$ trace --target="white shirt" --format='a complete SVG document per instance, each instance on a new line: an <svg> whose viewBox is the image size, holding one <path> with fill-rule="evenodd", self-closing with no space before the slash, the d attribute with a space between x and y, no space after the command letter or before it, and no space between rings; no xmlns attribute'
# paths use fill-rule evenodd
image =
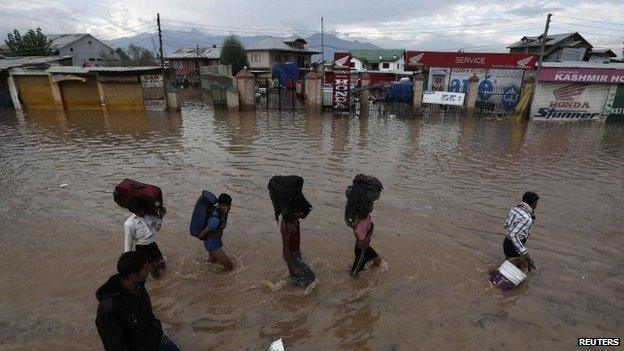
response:
<svg viewBox="0 0 624 351"><path fill-rule="evenodd" d="M133 251L135 250L136 245L147 245L155 242L155 235L161 227L162 219L151 215L146 215L142 217L132 214L126 221L124 224L125 239L124 252Z"/></svg>
<svg viewBox="0 0 624 351"><path fill-rule="evenodd" d="M508 230L507 236L512 242L517 249L518 253L523 254L528 251L522 242L522 240L526 240L530 236L532 227L534 221L532 215L533 211L529 205L525 203L521 203L521 204L511 209L505 221L504 227Z"/></svg>

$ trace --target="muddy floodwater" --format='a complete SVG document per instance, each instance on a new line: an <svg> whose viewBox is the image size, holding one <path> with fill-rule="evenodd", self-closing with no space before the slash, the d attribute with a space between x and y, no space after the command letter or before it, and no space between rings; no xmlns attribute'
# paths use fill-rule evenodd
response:
<svg viewBox="0 0 624 351"><path fill-rule="evenodd" d="M157 241L169 265L163 278L146 282L155 312L166 332L183 350L266 350L272 341L282 338L287 350L563 350L576 348L578 337L624 337L624 124L519 122L431 114L422 118L406 119L372 113L367 117L336 118L324 114L273 110L242 113L219 112L192 95L177 114L74 112L0 111L0 350L98 350L102 347L94 325L96 307L95 290L112 274L123 247L123 224L129 213L112 202L114 184L127 177L161 186L168 211ZM302 253L320 282L309 292L283 285L287 270L281 256L281 237L273 216L266 183L273 174L298 174L305 178L304 192L315 208L302 223ZM502 263L503 222L511 206L516 205L525 190L535 190L541 197L528 247L539 269L522 286L504 294L488 283L488 272ZM353 259L354 238L344 223L345 188L357 173L376 174L385 187L373 214L376 229L372 244L385 261L380 269L367 270L356 280L347 275ZM233 204L224 238L225 249L235 263L235 270L224 274L208 261L204 246L187 232L193 206L202 189L232 194Z"/></svg>

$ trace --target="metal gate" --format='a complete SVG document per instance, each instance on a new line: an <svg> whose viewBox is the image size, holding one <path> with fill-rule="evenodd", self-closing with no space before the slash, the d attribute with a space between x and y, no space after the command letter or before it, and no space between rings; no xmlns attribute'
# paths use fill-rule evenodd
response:
<svg viewBox="0 0 624 351"><path fill-rule="evenodd" d="M280 110L301 110L305 109L305 99L304 82L301 80L297 80L293 79L286 81L286 84L280 84L279 79L265 79L256 81L256 102L257 109L264 109L269 110L273 109Z"/></svg>
<svg viewBox="0 0 624 351"><path fill-rule="evenodd" d="M520 99L521 88L515 85L511 85L506 87L495 87L489 90L480 90L477 94L477 100L475 104L475 111L480 114L491 115L506 115L513 114L514 110Z"/></svg>

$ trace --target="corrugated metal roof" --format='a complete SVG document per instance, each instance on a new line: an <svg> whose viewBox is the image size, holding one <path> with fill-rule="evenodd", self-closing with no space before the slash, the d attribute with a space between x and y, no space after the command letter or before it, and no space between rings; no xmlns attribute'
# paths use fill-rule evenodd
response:
<svg viewBox="0 0 624 351"><path fill-rule="evenodd" d="M527 41L525 43L521 40L511 45L507 46L507 48L512 48L531 47L540 46L541 44L540 40L540 36L526 36L522 38ZM561 41L574 35L578 34L578 32L573 32L571 33L567 33L548 35L545 45L550 46L555 45Z"/></svg>
<svg viewBox="0 0 624 351"><path fill-rule="evenodd" d="M246 51L261 50L286 51L294 52L309 53L315 54L320 52L304 49L296 49L284 43L288 39L280 38L270 37L255 43L251 44L246 47Z"/></svg>
<svg viewBox="0 0 624 351"><path fill-rule="evenodd" d="M128 67L91 67L69 66L52 66L45 71L48 73L53 73L76 74L86 74L92 72L106 72L110 73L119 72L127 72L150 71L158 70L161 68L158 66L150 66Z"/></svg>
<svg viewBox="0 0 624 351"><path fill-rule="evenodd" d="M219 59L221 52L221 48L199 48L199 53L196 48L185 48L176 51L165 58L170 59L191 59L199 57L199 58L212 59Z"/></svg>
<svg viewBox="0 0 624 351"><path fill-rule="evenodd" d="M389 62L393 62L398 60L402 57L404 53L404 49L377 49L375 50L351 50L350 52L352 56L362 61L365 61L369 63Z"/></svg>
<svg viewBox="0 0 624 351"><path fill-rule="evenodd" d="M51 47L57 50L59 50L89 35L85 33L79 33L77 34L46 34L47 38L52 40Z"/></svg>
<svg viewBox="0 0 624 351"><path fill-rule="evenodd" d="M581 61L566 61L562 62L543 62L543 67L569 68L590 68L611 69L624 69L624 63L600 63Z"/></svg>
<svg viewBox="0 0 624 351"><path fill-rule="evenodd" d="M58 62L59 60L68 59L73 56L30 56L28 57L12 57L0 58L0 70L4 70L12 68L41 65L44 64L50 64Z"/></svg>

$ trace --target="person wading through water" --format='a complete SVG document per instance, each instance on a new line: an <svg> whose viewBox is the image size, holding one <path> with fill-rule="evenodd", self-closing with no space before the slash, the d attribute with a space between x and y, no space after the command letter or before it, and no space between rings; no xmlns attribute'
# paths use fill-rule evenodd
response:
<svg viewBox="0 0 624 351"><path fill-rule="evenodd" d="M373 209L373 202L379 199L381 190L383 189L381 182L375 177L358 174L353 181L353 185L348 187L346 191L347 201L345 209L345 222L353 231L356 241L354 249L355 258L351 270L351 275L355 277L363 270L368 262L373 261L373 267L380 266L382 261L381 257L377 253L371 246L371 241L374 230L374 224L370 215Z"/></svg>
<svg viewBox="0 0 624 351"><path fill-rule="evenodd" d="M505 221L504 226L507 231L503 244L503 250L507 260L515 258L521 257L528 266L528 270L530 271L536 268L525 245L530 235L533 224L535 220L535 210L538 203L539 197L535 192L528 191L523 194L521 203L511 209Z"/></svg>
<svg viewBox="0 0 624 351"><path fill-rule="evenodd" d="M302 193L303 182L303 178L296 176L273 176L269 182L268 188L274 208L276 222L281 214L280 230L282 238L282 256L288 268L289 273L293 279L292 286L301 287L306 287L316 280L315 275L303 259L300 247L301 236L300 223L300 219L304 219L313 208Z"/></svg>
<svg viewBox="0 0 624 351"><path fill-rule="evenodd" d="M149 271L149 257L141 251L130 251L122 254L117 263L118 274L112 276L96 291L96 296L99 303L95 323L103 345L106 351L132 350L141 351L179 351L178 347L164 333L160 322L154 315L150 299L144 285Z"/></svg>

